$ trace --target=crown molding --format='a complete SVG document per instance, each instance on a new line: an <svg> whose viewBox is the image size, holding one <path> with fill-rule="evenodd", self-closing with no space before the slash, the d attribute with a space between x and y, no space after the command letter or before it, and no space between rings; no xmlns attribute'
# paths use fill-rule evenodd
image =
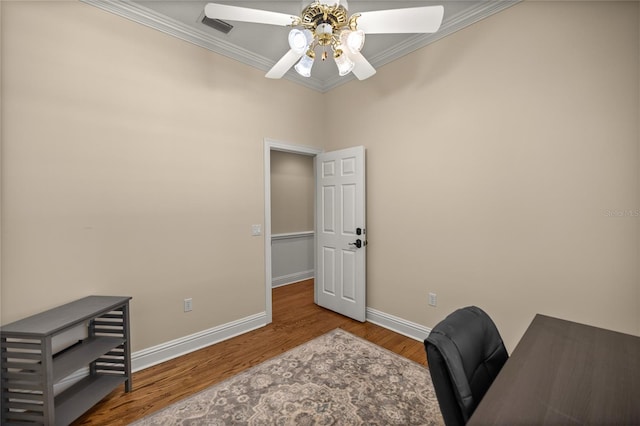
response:
<svg viewBox="0 0 640 426"><path fill-rule="evenodd" d="M417 50L473 24L523 1L524 0L499 0L497 1L480 1L475 5L465 9L461 12L450 17L446 17L437 33L425 34L418 34L405 40L401 43L397 44L392 47L366 59L377 69L382 66ZM326 81L322 91L326 92L347 82L354 79L353 75L349 73L348 78L338 76Z"/></svg>
<svg viewBox="0 0 640 426"><path fill-rule="evenodd" d="M220 39L215 38L204 32L137 4L127 0L79 0L82 2L91 5L159 31L241 62L266 72L274 65L272 61L262 56ZM325 91L322 81L316 78L306 78L293 73L288 73L284 78L321 92Z"/></svg>
<svg viewBox="0 0 640 426"><path fill-rule="evenodd" d="M163 15L128 0L80 0L84 3L91 5L159 31L241 62L266 72L273 66L274 62L262 56L212 36L204 32ZM460 13L446 18L437 33L416 35L393 47L368 58L370 63L377 68L449 35L518 3L523 0L499 0L497 1L480 1L475 5L466 9ZM324 93L354 79L352 73L344 77L336 76L324 82L314 77L306 78L300 76L295 73L287 73L283 78L297 83L314 90Z"/></svg>

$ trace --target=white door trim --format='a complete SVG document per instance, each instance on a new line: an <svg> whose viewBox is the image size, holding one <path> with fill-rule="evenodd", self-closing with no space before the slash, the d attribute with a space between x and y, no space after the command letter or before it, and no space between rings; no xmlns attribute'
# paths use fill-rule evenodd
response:
<svg viewBox="0 0 640 426"><path fill-rule="evenodd" d="M312 156L316 155L324 151L318 148L291 144L265 138L264 143L264 202L265 206L264 217L264 228L265 274L266 304L265 308L267 324L272 322L272 264L271 241L272 237L271 228L271 180L270 159L272 150Z"/></svg>

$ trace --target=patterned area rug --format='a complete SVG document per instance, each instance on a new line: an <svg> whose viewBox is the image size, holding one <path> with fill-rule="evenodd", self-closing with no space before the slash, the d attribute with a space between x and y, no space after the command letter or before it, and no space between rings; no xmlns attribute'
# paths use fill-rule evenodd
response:
<svg viewBox="0 0 640 426"><path fill-rule="evenodd" d="M428 369L423 366L340 329L336 329L186 399L138 421L133 425L321 425L444 425L440 412Z"/></svg>

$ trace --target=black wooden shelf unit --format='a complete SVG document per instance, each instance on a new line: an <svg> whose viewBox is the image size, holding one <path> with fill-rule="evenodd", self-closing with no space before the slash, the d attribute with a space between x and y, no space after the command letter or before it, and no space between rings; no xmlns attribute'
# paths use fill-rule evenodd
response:
<svg viewBox="0 0 640 426"><path fill-rule="evenodd" d="M132 390L129 320L129 302L132 297L108 296L89 296L84 298L9 324L1 327L1 425L68 425L121 384L125 383L125 392ZM52 340L55 336L78 327L86 327L86 338L56 353L52 352ZM89 372L86 376L58 394L54 396L54 384L87 367Z"/></svg>

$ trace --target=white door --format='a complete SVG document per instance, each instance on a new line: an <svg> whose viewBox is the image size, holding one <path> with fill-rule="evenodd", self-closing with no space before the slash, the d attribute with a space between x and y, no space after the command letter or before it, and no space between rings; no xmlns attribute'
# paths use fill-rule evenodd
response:
<svg viewBox="0 0 640 426"><path fill-rule="evenodd" d="M316 296L319 305L359 321L365 321L366 295L366 241L365 218L365 147L355 147L342 150L318 154L315 159L316 189Z"/></svg>

